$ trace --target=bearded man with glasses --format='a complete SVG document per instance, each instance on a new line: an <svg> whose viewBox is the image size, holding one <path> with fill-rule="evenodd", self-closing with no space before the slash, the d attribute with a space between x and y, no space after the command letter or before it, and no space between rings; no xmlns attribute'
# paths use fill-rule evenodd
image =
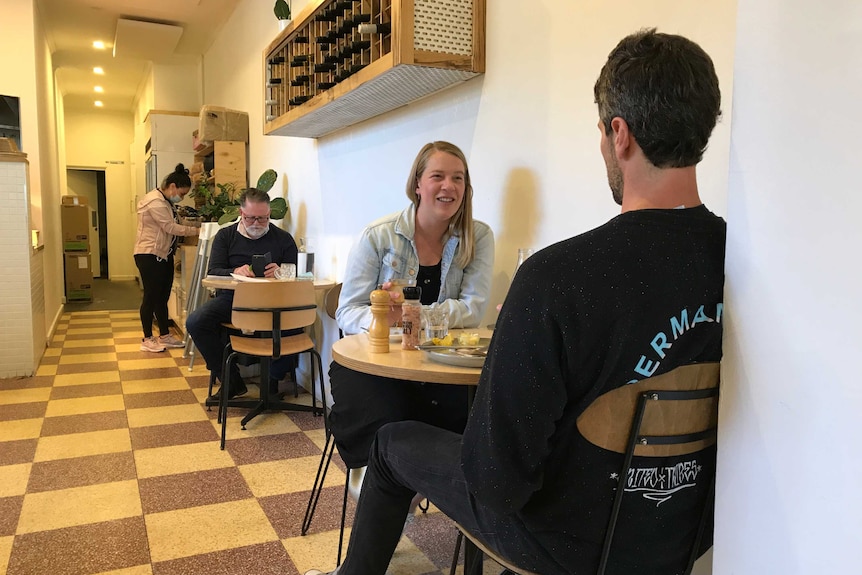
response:
<svg viewBox="0 0 862 575"><path fill-rule="evenodd" d="M272 278L282 262L296 264L298 249L293 237L287 232L270 223L270 199L267 193L255 188L249 188L240 195L240 218L238 222L221 229L214 237L207 275L227 276L234 274L250 277L254 276L251 265L254 255L270 255L270 263L265 265L264 276ZM222 382L221 364L223 351L228 339L228 333L221 324L230 322L234 291L230 290L216 290L216 297L203 304L187 318L186 327L209 370ZM288 375L294 376L295 360L292 356L287 356L271 362L270 393L277 393L279 381ZM237 366L232 365L230 398L245 395L247 389L239 374ZM217 390L212 397L219 396Z"/></svg>

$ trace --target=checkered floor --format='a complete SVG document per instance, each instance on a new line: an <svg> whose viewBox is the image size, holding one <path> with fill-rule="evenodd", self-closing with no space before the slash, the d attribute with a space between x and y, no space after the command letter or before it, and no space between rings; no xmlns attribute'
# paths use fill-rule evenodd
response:
<svg viewBox="0 0 862 575"><path fill-rule="evenodd" d="M334 569L344 474L340 459L330 469L310 534L300 537L300 525L325 439L321 418L305 413L268 413L253 420L244 432L239 426L244 410L229 413L227 449L219 451L216 413L203 407L209 376L200 364L190 372L181 348L157 354L139 352L140 328L137 311L72 312L64 316L34 378L0 380L0 574L19 575L99 574L146 575L304 574L309 568ZM427 515L419 514L408 525L389 570L390 575L447 574L456 533L450 521L432 507ZM498 573L500 568L485 568L486 573Z"/></svg>

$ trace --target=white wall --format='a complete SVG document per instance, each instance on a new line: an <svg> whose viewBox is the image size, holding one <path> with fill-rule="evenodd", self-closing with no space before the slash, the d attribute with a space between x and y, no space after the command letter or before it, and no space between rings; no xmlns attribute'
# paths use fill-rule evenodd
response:
<svg viewBox="0 0 862 575"><path fill-rule="evenodd" d="M724 361L720 434L715 573L740 575L858 573L862 570L862 505L857 484L862 471L856 440L862 435L862 387L859 382L858 358L862 342L860 332L862 281L858 261L862 230L857 218L862 209L858 167L862 121L858 111L862 97L862 5L854 0L813 3L796 0L777 5L770 0L739 0L729 197Z"/></svg>
<svg viewBox="0 0 862 575"><path fill-rule="evenodd" d="M136 228L136 217L134 199L131 189L132 168L130 163L129 144L134 138L133 115L100 111L91 113L67 111L65 118L66 154L65 162L69 169L104 169L106 189L106 213L108 221L108 238L109 280L130 280L135 278L136 270L132 253Z"/></svg>

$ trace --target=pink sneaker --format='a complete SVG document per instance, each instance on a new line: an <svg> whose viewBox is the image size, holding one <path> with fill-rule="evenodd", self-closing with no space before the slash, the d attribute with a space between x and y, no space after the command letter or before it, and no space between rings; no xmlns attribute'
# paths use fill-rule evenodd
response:
<svg viewBox="0 0 862 575"><path fill-rule="evenodd" d="M158 337L158 343L162 345L166 348L184 348L185 346L182 340L177 339L173 334L169 334Z"/></svg>
<svg viewBox="0 0 862 575"><path fill-rule="evenodd" d="M143 338L140 348L141 351L150 352L161 352L165 351L166 347L162 344L157 341L155 337Z"/></svg>

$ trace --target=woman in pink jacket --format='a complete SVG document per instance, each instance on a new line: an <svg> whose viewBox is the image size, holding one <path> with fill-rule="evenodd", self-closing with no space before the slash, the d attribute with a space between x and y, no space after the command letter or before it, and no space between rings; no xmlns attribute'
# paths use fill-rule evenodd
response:
<svg viewBox="0 0 862 575"><path fill-rule="evenodd" d="M134 255L143 286L143 299L140 309L140 315L144 337L140 347L141 351L160 352L169 347L178 348L184 344L169 332L168 304L174 276L174 258L177 236L197 236L200 228L178 224L174 206L190 191L191 181L188 171L182 164L178 164L173 172L166 177L160 186L146 194L137 207L138 223ZM160 337L154 338L152 327L154 314L158 323Z"/></svg>

